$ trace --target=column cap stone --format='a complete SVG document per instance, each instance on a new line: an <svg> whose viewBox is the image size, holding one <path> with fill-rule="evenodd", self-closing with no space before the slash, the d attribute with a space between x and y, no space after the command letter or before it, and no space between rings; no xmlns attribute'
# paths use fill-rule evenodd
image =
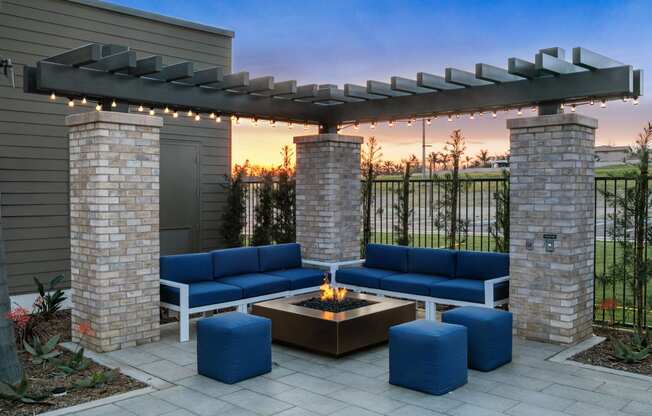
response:
<svg viewBox="0 0 652 416"><path fill-rule="evenodd" d="M343 135L332 133L326 133L324 134L311 135L299 136L295 136L293 140L295 144L315 143L326 142L335 142L344 143L361 144L364 142L364 138L360 136L347 135Z"/></svg>
<svg viewBox="0 0 652 416"><path fill-rule="evenodd" d="M509 119L507 121L507 129L516 129L542 127L560 125L577 125L594 129L597 129L598 125L598 119L575 113L570 113L566 114L562 114L546 115L530 117Z"/></svg>
<svg viewBox="0 0 652 416"><path fill-rule="evenodd" d="M162 117L120 112L98 111L90 111L88 112L68 115L65 119L66 126L71 127L80 125L100 122L141 126L152 127L162 127L164 123Z"/></svg>

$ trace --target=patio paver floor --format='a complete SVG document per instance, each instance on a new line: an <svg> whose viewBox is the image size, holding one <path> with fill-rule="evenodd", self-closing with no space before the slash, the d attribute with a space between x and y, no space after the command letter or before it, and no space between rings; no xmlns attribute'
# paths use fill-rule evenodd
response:
<svg viewBox="0 0 652 416"><path fill-rule="evenodd" d="M198 375L196 371L195 341L182 344L177 342L177 325L163 325L161 342L107 354L112 359L166 381L164 388L149 394L75 413L80 416L116 416L120 415L169 416L201 415L238 416L274 415L281 416L331 415L336 416L490 416L505 415L562 416L583 414L626 416L652 415L652 383L641 380L553 362L545 360L563 349L558 346L514 339L514 362L486 374L470 370L468 384L446 395L432 396L388 384L388 348L383 346L359 352L337 359L278 345L273 346L273 369L271 373L233 385L224 384Z"/></svg>

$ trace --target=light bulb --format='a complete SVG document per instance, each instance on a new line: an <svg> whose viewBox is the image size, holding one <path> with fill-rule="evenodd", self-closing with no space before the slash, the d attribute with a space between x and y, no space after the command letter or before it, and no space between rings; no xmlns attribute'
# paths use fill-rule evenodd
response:
<svg viewBox="0 0 652 416"><path fill-rule="evenodd" d="M74 99L69 99L68 104L69 107L74 107L75 105Z"/></svg>
<svg viewBox="0 0 652 416"><path fill-rule="evenodd" d="M252 125L255 127L258 127L258 119L256 118L255 117L252 121Z"/></svg>
<svg viewBox="0 0 652 416"><path fill-rule="evenodd" d="M537 112L537 107L535 106L532 107L532 112Z"/></svg>
<svg viewBox="0 0 652 416"><path fill-rule="evenodd" d="M638 98L634 98L632 102L633 102L633 105L639 105L639 100Z"/></svg>
<svg viewBox="0 0 652 416"><path fill-rule="evenodd" d="M49 98L51 99L49 100L55 100L56 98L56 96L54 92L52 92Z"/></svg>
<svg viewBox="0 0 652 416"><path fill-rule="evenodd" d="M178 115L178 111L175 110L173 113L173 118L178 118L179 114Z"/></svg>
<svg viewBox="0 0 652 416"><path fill-rule="evenodd" d="M407 123L407 126L410 127L412 126L412 119L409 119Z"/></svg>
<svg viewBox="0 0 652 416"><path fill-rule="evenodd" d="M359 130L359 123L357 122L355 122L354 127L355 130Z"/></svg>
<svg viewBox="0 0 652 416"><path fill-rule="evenodd" d="M625 103L629 101L629 98L625 96L625 97L622 98L623 102L625 102Z"/></svg>
<svg viewBox="0 0 652 416"><path fill-rule="evenodd" d="M560 105L560 109L563 110L564 110L565 106L564 103L561 103Z"/></svg>
<svg viewBox="0 0 652 416"><path fill-rule="evenodd" d="M200 115L201 114L197 113L194 118L195 121L200 121L201 119Z"/></svg>
<svg viewBox="0 0 652 416"><path fill-rule="evenodd" d="M376 122L374 121L375 122L371 122L370 127L371 129L375 129L376 127Z"/></svg>
<svg viewBox="0 0 652 416"><path fill-rule="evenodd" d="M216 115L215 117L215 113L211 112L209 116L210 119L215 119Z"/></svg>
<svg viewBox="0 0 652 416"><path fill-rule="evenodd" d="M470 120L474 120L475 118L475 117L474 113L471 113L470 116Z"/></svg>
<svg viewBox="0 0 652 416"><path fill-rule="evenodd" d="M193 114L192 110L188 110L187 115L188 117L192 117L193 115Z"/></svg>
<svg viewBox="0 0 652 416"><path fill-rule="evenodd" d="M293 123L291 122L289 122L287 123L288 129L292 130L293 128Z"/></svg>
<svg viewBox="0 0 652 416"><path fill-rule="evenodd" d="M86 103L87 105L87 99L84 97L83 96L81 103L85 105Z"/></svg>
<svg viewBox="0 0 652 416"><path fill-rule="evenodd" d="M484 111L483 113L482 111L478 113L478 116L481 117L484 115Z"/></svg>
<svg viewBox="0 0 652 416"><path fill-rule="evenodd" d="M304 125L304 130L308 130L308 125L306 122Z"/></svg>
<svg viewBox="0 0 652 416"><path fill-rule="evenodd" d="M572 105L571 106L571 112L576 112L576 105L574 104Z"/></svg>
<svg viewBox="0 0 652 416"><path fill-rule="evenodd" d="M97 112L98 111L101 111L102 109L102 108L101 104L98 103L95 108Z"/></svg>
<svg viewBox="0 0 652 416"><path fill-rule="evenodd" d="M520 115L518 116L522 115L522 109L520 108L518 108L517 115Z"/></svg>
<svg viewBox="0 0 652 416"><path fill-rule="evenodd" d="M388 127L390 127L390 128L394 126L394 122L395 121L392 120L388 121Z"/></svg>
<svg viewBox="0 0 652 416"><path fill-rule="evenodd" d="M606 100L607 99L602 99L600 106L601 108L605 108L607 107Z"/></svg>
<svg viewBox="0 0 652 416"><path fill-rule="evenodd" d="M144 108L141 104L138 108L139 113L140 112L143 112L144 110Z"/></svg>
<svg viewBox="0 0 652 416"><path fill-rule="evenodd" d="M235 119L235 124L238 125L240 124L240 118L236 116Z"/></svg>
<svg viewBox="0 0 652 416"><path fill-rule="evenodd" d="M117 106L117 102L114 100L113 99L111 106L112 108L116 108Z"/></svg>
<svg viewBox="0 0 652 416"><path fill-rule="evenodd" d="M218 114L215 119L217 123L221 123L222 120L221 115Z"/></svg>
<svg viewBox="0 0 652 416"><path fill-rule="evenodd" d="M594 105L594 101L592 98L589 103L590 105Z"/></svg>
<svg viewBox="0 0 652 416"><path fill-rule="evenodd" d="M458 119L460 118L460 114L459 113L454 116Z"/></svg>
<svg viewBox="0 0 652 416"><path fill-rule="evenodd" d="M169 107L166 106L164 110L164 113L167 114L171 111L170 110Z"/></svg>
<svg viewBox="0 0 652 416"><path fill-rule="evenodd" d="M447 121L450 122L452 122L452 116L450 115L448 115Z"/></svg>
<svg viewBox="0 0 652 416"><path fill-rule="evenodd" d="M497 117L497 113L496 111L492 111L492 118L496 118Z"/></svg>
<svg viewBox="0 0 652 416"><path fill-rule="evenodd" d="M149 111L149 115L152 116L156 115L155 114L155 112L154 108L151 108Z"/></svg>
<svg viewBox="0 0 652 416"><path fill-rule="evenodd" d="M276 121L274 120L270 120L269 123L270 126L274 128L276 127Z"/></svg>
<svg viewBox="0 0 652 416"><path fill-rule="evenodd" d="M432 120L429 118L426 119L426 124L429 125L433 124L432 123Z"/></svg>

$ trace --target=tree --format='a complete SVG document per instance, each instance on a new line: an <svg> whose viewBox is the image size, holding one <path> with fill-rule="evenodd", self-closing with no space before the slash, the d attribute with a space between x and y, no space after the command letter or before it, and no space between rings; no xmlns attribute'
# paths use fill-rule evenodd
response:
<svg viewBox="0 0 652 416"><path fill-rule="evenodd" d="M373 196L373 184L377 176L377 171L380 164L380 158L382 157L381 148L374 137L369 137L363 150L361 156L361 171L363 184L362 187L362 206L363 228L363 233L361 253L363 259L366 254L366 247L371 239L371 224Z"/></svg>
<svg viewBox="0 0 652 416"><path fill-rule="evenodd" d="M269 170L262 173L262 182L257 193L257 202L255 210L255 221L251 245L256 246L267 245L273 243L273 228L274 220L273 199L274 190L273 175Z"/></svg>
<svg viewBox="0 0 652 416"><path fill-rule="evenodd" d="M398 218L398 222L394 226L394 230L397 234L396 243L399 245L406 246L410 244L409 229L409 220L413 210L409 205L411 191L410 187L411 171L411 164L410 160L403 161L404 167L401 181L396 191L398 198L397 202L394 205L394 209Z"/></svg>
<svg viewBox="0 0 652 416"><path fill-rule="evenodd" d="M510 174L508 170L503 169L502 172L503 181L497 182L497 189L494 194L496 214L495 224L490 225L490 234L494 241L496 251L505 253L509 253L509 247L510 241L509 237L510 229L509 202L509 182Z"/></svg>
<svg viewBox="0 0 652 416"><path fill-rule="evenodd" d="M296 241L295 192L295 183L293 163L293 152L290 147L286 145L282 149L281 153L283 158L283 164L277 169L278 180L278 184L273 194L274 198L273 205L277 214L273 226L273 238L276 243L287 243Z"/></svg>
<svg viewBox="0 0 652 416"><path fill-rule="evenodd" d="M10 299L8 289L6 254L2 232L2 221L0 217L0 381L14 385L20 381L22 374L22 369L17 355L13 325L7 316L11 308Z"/></svg>
<svg viewBox="0 0 652 416"><path fill-rule="evenodd" d="M476 158L479 162L481 167L485 167L488 165L489 159L489 153L487 149L482 149L476 157Z"/></svg>
<svg viewBox="0 0 652 416"><path fill-rule="evenodd" d="M220 229L224 246L229 248L242 246L244 241L243 231L246 223L246 195L247 191L243 184L243 180L248 168L248 162L241 166L236 165L231 176L226 178L228 182L224 186L226 189L226 206L223 212Z"/></svg>
<svg viewBox="0 0 652 416"><path fill-rule="evenodd" d="M428 166L429 172L429 177L432 177L433 172L436 168L438 163L439 163L439 157L437 152L430 152L427 157Z"/></svg>
<svg viewBox="0 0 652 416"><path fill-rule="evenodd" d="M648 226L647 221L648 212L652 203L648 186L650 146L652 142L652 124L648 123L638 138L632 152L638 159L638 172L628 173L627 177L633 179L634 185L614 192L606 189L600 191L615 210L613 214L609 215L609 219L614 222L614 226L610 233L612 238L617 241L623 254L609 269L605 278L611 280L610 284L615 284L617 279L624 279L631 289L633 296L634 323L637 337L647 347L648 334L645 325L646 301L645 297L647 285L652 276L652 265L645 255L646 248L652 236L652 228Z"/></svg>

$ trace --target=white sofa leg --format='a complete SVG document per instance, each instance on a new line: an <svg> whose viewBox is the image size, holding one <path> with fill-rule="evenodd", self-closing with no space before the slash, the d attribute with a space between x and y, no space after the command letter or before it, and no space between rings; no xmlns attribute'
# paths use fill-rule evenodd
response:
<svg viewBox="0 0 652 416"><path fill-rule="evenodd" d="M241 304L237 306L237 310L238 312L247 314L248 312L247 304Z"/></svg>
<svg viewBox="0 0 652 416"><path fill-rule="evenodd" d="M189 341L189 318L190 314L189 309L189 290L188 286L184 286L180 288L180 307L179 314L180 336L180 342L185 342Z"/></svg>
<svg viewBox="0 0 652 416"><path fill-rule="evenodd" d="M436 306L434 302L426 301L425 304L425 319L428 320L432 320L432 321L436 320Z"/></svg>

